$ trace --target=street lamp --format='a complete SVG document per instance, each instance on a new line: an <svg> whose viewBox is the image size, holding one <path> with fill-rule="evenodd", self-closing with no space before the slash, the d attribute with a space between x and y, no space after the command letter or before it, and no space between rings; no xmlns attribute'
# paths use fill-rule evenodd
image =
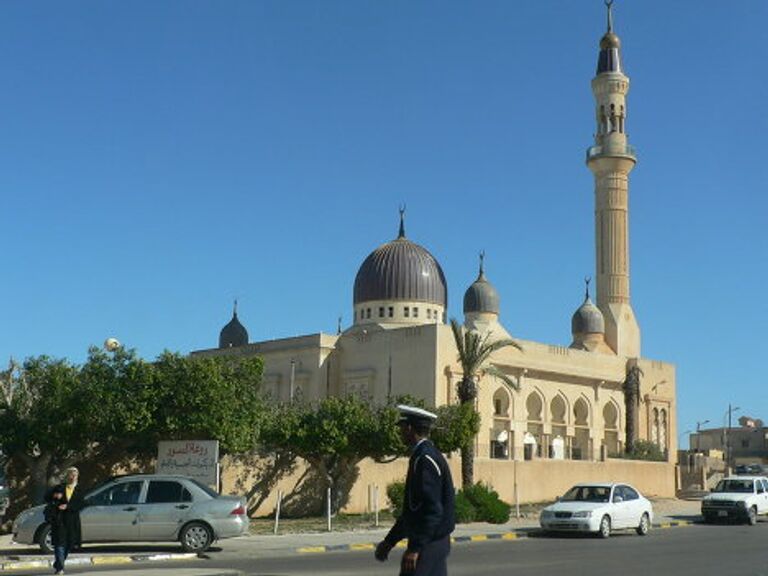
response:
<svg viewBox="0 0 768 576"><path fill-rule="evenodd" d="M728 409L724 415L724 420L727 415L728 424L724 434L725 438L724 446L725 452L725 460L726 466L730 466L731 451L730 448L730 430L732 423L732 414L741 408L737 406L735 407L729 404Z"/></svg>
<svg viewBox="0 0 768 576"><path fill-rule="evenodd" d="M700 445L700 432L701 426L706 424L710 422L709 418L708 420L701 421L697 421L696 424L696 447L695 452L699 453Z"/></svg>

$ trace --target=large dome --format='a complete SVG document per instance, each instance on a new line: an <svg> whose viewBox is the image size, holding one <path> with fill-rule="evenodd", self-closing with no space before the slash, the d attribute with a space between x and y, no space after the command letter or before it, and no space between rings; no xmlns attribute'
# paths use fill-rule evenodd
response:
<svg viewBox="0 0 768 576"><path fill-rule="evenodd" d="M354 304L372 301L416 301L432 303L447 308L447 293L445 277L439 264L429 251L405 238L404 227L401 220L400 233L397 239L380 246L367 257L358 270L354 285Z"/></svg>

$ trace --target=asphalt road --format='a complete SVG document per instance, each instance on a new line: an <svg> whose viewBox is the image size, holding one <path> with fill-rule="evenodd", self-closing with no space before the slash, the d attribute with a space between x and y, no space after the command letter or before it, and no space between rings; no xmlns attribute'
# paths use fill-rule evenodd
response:
<svg viewBox="0 0 768 576"><path fill-rule="evenodd" d="M650 575L701 576L768 576L768 520L754 526L703 525L654 531L645 538L630 534L615 535L608 540L585 537L537 537L505 542L501 541L455 544L449 563L449 573L453 576L524 576L618 576ZM397 574L400 551L395 551L388 563L380 564L374 560L370 551L294 555L284 558L260 558L257 550L235 554L224 549L210 553L208 559L201 559L188 563L174 563L165 565L169 576L173 576L174 569L184 566L240 569L249 576L350 576L355 575L392 576ZM74 568L66 574L99 573L97 568L82 569ZM142 571L142 565L127 565L120 568ZM18 574L32 574L36 572L14 572Z"/></svg>

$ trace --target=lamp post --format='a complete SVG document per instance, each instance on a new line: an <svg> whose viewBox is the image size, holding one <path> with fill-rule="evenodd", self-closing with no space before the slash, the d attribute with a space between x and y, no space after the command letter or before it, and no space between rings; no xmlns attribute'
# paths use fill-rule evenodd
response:
<svg viewBox="0 0 768 576"><path fill-rule="evenodd" d="M701 421L697 421L696 424L696 445L695 452L698 453L700 448L700 432L701 426L706 424L710 422L710 420L706 419L708 420Z"/></svg>
<svg viewBox="0 0 768 576"><path fill-rule="evenodd" d="M730 430L732 423L732 413L741 409L738 406L734 407L729 403L728 409L724 416L727 416L728 421L727 426L725 430L725 440L724 444L725 454L725 462L727 467L731 466L730 465L731 453L730 445L731 441L730 434Z"/></svg>

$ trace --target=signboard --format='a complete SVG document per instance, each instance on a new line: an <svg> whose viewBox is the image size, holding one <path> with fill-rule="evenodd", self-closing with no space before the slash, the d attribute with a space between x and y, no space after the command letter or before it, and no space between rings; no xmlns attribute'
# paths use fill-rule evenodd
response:
<svg viewBox="0 0 768 576"><path fill-rule="evenodd" d="M219 442L215 441L181 440L183 441L159 441L158 446L158 455L156 469L157 474L168 474L183 475L195 479L202 483L218 489L219 471Z"/></svg>

